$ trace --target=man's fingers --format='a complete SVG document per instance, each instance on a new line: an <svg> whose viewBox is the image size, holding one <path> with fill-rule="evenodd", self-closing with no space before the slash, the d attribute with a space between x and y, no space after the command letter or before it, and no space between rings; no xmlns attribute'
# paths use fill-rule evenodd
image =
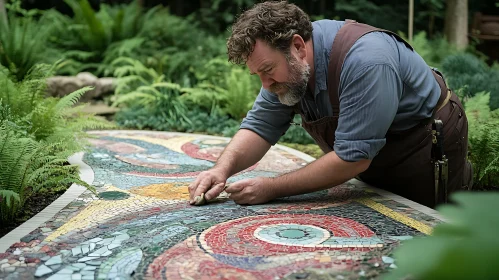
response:
<svg viewBox="0 0 499 280"><path fill-rule="evenodd" d="M188 188L190 196L190 197L191 202L194 198L194 195L198 185L199 185L200 179L198 176L195 181L191 182L191 183Z"/></svg>
<svg viewBox="0 0 499 280"><path fill-rule="evenodd" d="M244 194L240 193L234 193L230 195L230 199L234 201L235 203L240 204L242 203L245 197L244 198Z"/></svg>
<svg viewBox="0 0 499 280"><path fill-rule="evenodd" d="M243 181L238 181L240 182L236 182L227 187L225 191L228 193L230 193L232 197L232 194L242 191L243 190L245 185Z"/></svg>
<svg viewBox="0 0 499 280"><path fill-rule="evenodd" d="M210 200L218 196L222 191L225 185L225 183L220 183L212 187L207 193L206 191L205 196L206 200Z"/></svg>
<svg viewBox="0 0 499 280"><path fill-rule="evenodd" d="M199 196L203 193L207 193L206 192L211 186L211 180L208 178L205 178L201 179L195 191L193 196L191 196L190 203L190 204L194 204L195 197Z"/></svg>

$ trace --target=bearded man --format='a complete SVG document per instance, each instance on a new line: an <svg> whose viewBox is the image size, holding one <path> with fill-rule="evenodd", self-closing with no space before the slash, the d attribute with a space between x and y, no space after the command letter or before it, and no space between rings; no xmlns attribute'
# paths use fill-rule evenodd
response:
<svg viewBox="0 0 499 280"><path fill-rule="evenodd" d="M302 125L326 154L301 169L275 178L256 178L241 180L230 185L226 190L235 202L241 204L261 204L276 198L313 192L336 186L354 178L405 197L421 204L432 207L445 200L453 191L471 188L472 168L467 158L468 123L463 107L455 93L449 89L440 73L428 66L412 47L395 33L352 21L322 20L311 22L307 14L295 5L283 2L262 2L243 13L234 25L227 43L229 61L248 66L250 73L260 76L262 87L253 107L244 119L238 132L229 143L213 168L201 173L189 187L191 202L203 193L207 200L217 197L224 188L228 177L257 163L289 128L295 114L301 114Z"/></svg>

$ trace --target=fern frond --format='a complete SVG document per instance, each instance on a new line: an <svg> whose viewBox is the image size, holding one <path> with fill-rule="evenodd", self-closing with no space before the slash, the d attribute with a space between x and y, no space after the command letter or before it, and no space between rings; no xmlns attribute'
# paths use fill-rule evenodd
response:
<svg viewBox="0 0 499 280"><path fill-rule="evenodd" d="M182 88L179 84L166 82L160 82L156 83L153 83L151 86L155 88L165 88L174 90L179 91L183 90L182 89Z"/></svg>
<svg viewBox="0 0 499 280"><path fill-rule="evenodd" d="M120 104L124 104L132 102L137 102L141 104L147 104L153 102L154 102L155 98L150 94L138 91L134 91L130 92L125 95L119 96L114 103L113 106L116 106Z"/></svg>
<svg viewBox="0 0 499 280"><path fill-rule="evenodd" d="M117 67L114 73L114 76L120 78L129 75L138 75L148 77L156 81L160 76L155 70L147 67L138 60L126 57L119 57L110 64ZM121 67L120 64L124 64Z"/></svg>
<svg viewBox="0 0 499 280"><path fill-rule="evenodd" d="M11 206L11 202L12 198L14 201L20 202L20 198L19 194L13 191L9 190L0 190L0 197L2 198L0 201L1 202L5 202L8 208L9 207Z"/></svg>
<svg viewBox="0 0 499 280"><path fill-rule="evenodd" d="M67 95L60 99L57 103L54 109L57 112L61 112L65 109L72 106L77 103L82 96L87 92L94 89L93 87L87 86L86 86Z"/></svg>
<svg viewBox="0 0 499 280"><path fill-rule="evenodd" d="M126 94L129 90L131 90L134 84L139 84L137 85L144 84L148 84L148 81L142 77L137 75L130 75L132 76L128 76L121 78L120 77L116 83L115 92L116 95Z"/></svg>

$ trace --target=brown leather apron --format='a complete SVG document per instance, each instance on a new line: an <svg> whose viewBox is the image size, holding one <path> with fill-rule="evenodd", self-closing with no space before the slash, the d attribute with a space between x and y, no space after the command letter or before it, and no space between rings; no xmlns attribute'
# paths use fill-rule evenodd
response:
<svg viewBox="0 0 499 280"><path fill-rule="evenodd" d="M372 162L368 169L357 177L372 185L392 192L429 207L435 207L435 192L434 171L431 154L432 147L431 122L434 118L442 120L444 125L444 147L449 163L449 171L448 194L467 186L471 180L471 167L466 159L468 138L468 132L467 119L463 107L458 98L447 86L439 73L432 71L441 88L441 94L432 118L423 120L416 126L408 130L397 132L388 132L386 136L386 144ZM349 50L358 39L369 32L379 31L389 33L412 50L411 46L398 35L390 31L377 28L350 20L347 20L343 27L339 30L334 40L328 67L328 91L332 108L332 115L310 120L305 117L302 110L298 110L302 117L302 126L316 142L325 154L333 150L336 130L338 125L339 111L339 85L341 69L344 60ZM313 98L313 94L308 90L305 98Z"/></svg>

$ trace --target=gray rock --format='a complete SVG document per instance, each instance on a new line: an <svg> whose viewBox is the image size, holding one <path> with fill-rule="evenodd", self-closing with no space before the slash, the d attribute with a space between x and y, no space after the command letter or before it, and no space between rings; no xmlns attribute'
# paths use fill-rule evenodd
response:
<svg viewBox="0 0 499 280"><path fill-rule="evenodd" d="M92 86L94 89L85 93L80 100L82 102L87 102L100 96L106 93L114 91L114 84L115 78L98 78L92 74L88 72L82 72L75 76L58 76L50 77L47 81L47 91L50 96L58 97L62 97L67 95L73 92L86 86Z"/></svg>
<svg viewBox="0 0 499 280"><path fill-rule="evenodd" d="M14 272L16 269L17 268L12 266L10 267L4 268L4 271L10 273Z"/></svg>

